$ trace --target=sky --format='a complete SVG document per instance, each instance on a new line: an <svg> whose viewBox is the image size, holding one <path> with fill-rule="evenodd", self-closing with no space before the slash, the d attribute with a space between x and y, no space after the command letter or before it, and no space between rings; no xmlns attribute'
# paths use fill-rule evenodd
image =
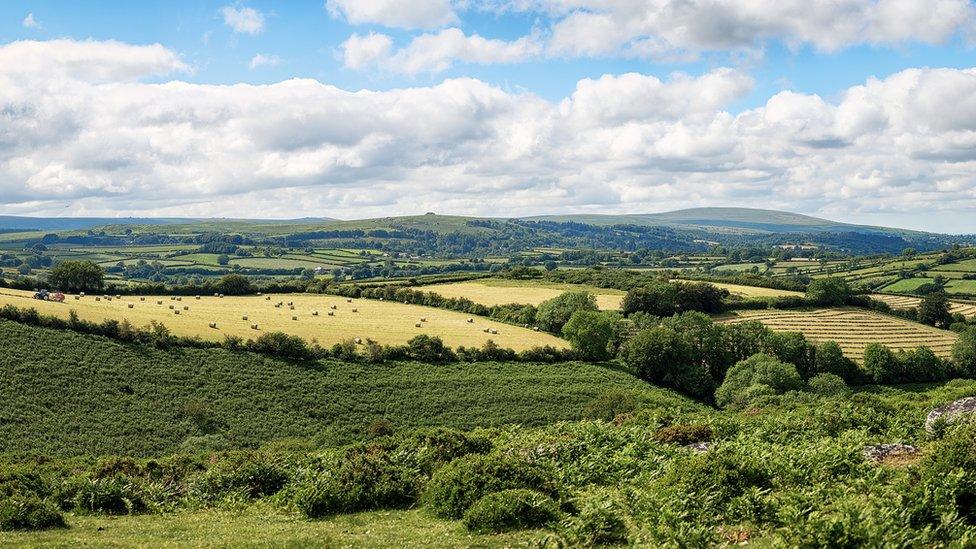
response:
<svg viewBox="0 0 976 549"><path fill-rule="evenodd" d="M561 213L647 213L702 206L733 206L781 209L842 221L957 233L976 233L976 2L967 0L348 0L269 2L154 1L84 3L0 1L0 214L44 216L136 216L286 218L311 217L362 218L427 212L504 217Z"/></svg>

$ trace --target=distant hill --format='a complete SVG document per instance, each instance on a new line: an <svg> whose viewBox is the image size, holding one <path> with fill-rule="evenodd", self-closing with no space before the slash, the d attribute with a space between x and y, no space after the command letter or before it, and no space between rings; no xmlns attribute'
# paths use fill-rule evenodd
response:
<svg viewBox="0 0 976 549"><path fill-rule="evenodd" d="M665 226L679 228L755 234L845 232L879 234L924 234L917 231L843 223L805 215L782 211L746 208L715 208L693 208L653 214L593 215L592 214L541 216L525 218L533 220L568 221L604 226L611 225L629 224L641 226Z"/></svg>

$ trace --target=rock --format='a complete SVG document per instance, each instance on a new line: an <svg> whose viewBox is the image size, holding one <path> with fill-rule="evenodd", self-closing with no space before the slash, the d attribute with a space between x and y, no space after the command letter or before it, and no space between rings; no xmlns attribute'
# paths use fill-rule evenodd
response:
<svg viewBox="0 0 976 549"><path fill-rule="evenodd" d="M934 434L936 426L940 422L951 423L957 421L962 418L968 418L972 419L976 418L976 397L969 397L957 400L949 404L935 408L928 414L925 423L925 429L927 433Z"/></svg>
<svg viewBox="0 0 976 549"><path fill-rule="evenodd" d="M920 451L915 447L910 445L896 443L880 444L866 446L862 451L864 458L868 461L876 463L881 462L893 457L901 457L915 455Z"/></svg>
<svg viewBox="0 0 976 549"><path fill-rule="evenodd" d="M695 453L704 453L710 450L712 443L708 442L699 442L695 443L692 443L684 446L685 448L690 450Z"/></svg>

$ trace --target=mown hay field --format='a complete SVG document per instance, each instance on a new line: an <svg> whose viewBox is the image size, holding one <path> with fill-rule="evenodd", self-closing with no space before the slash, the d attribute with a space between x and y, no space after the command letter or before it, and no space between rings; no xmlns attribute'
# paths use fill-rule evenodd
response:
<svg viewBox="0 0 976 549"><path fill-rule="evenodd" d="M707 282L716 287L728 290L731 294L746 298L780 297L789 296L803 296L802 292L760 287L713 282Z"/></svg>
<svg viewBox="0 0 976 549"><path fill-rule="evenodd" d="M501 279L483 279L481 280L430 285L417 288L423 291L428 291L450 298L466 298L476 303L488 306L515 303L537 305L568 291L587 291L595 296L599 307L604 310L619 309L623 298L627 292L584 285L551 283L538 281L525 281Z"/></svg>
<svg viewBox="0 0 976 549"><path fill-rule="evenodd" d="M921 298L909 296L899 296L880 294L873 294L869 297L883 302L895 309L909 309L918 307L921 302ZM976 316L976 303L961 301L954 301L950 300L950 312L954 314L961 314L968 317Z"/></svg>
<svg viewBox="0 0 976 549"><path fill-rule="evenodd" d="M279 295L227 297L202 296L199 300L187 295L177 301L171 296L126 296L116 299L68 296L64 303L33 300L31 292L3 289L0 293L0 306L8 304L23 308L32 307L42 313L67 318L70 310L75 310L81 319L98 322L108 319L127 320L136 327L146 326L152 321L162 322L173 334L219 341L228 335L254 339L264 333L280 331L323 345L330 345L349 338L371 339L383 344L403 344L418 334L440 336L448 346L482 346L489 338L500 346L519 350L546 345L562 348L569 346L565 341L552 335L443 309L374 300L356 299L349 302L344 297L314 294L283 294ZM211 329L210 322L215 322L217 327ZM485 328L498 333L485 333ZM287 306L293 301L294 309Z"/></svg>
<svg viewBox="0 0 976 549"><path fill-rule="evenodd" d="M720 318L718 322L737 322L757 320L776 331L794 331L803 333L808 339L815 342L834 341L840 345L847 357L861 362L865 347L872 343L879 343L894 349L912 349L925 345L940 357L948 357L957 338L956 334L898 318L855 308L836 308L838 309L741 311L735 314Z"/></svg>

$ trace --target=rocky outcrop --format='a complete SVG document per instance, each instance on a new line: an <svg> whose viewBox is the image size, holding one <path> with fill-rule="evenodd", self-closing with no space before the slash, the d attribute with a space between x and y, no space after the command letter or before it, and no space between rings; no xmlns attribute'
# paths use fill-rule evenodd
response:
<svg viewBox="0 0 976 549"><path fill-rule="evenodd" d="M928 415L925 422L925 430L930 434L934 434L938 424L943 423L951 423L966 419L972 419L976 418L976 397L968 397L953 402L949 404L933 409Z"/></svg>
<svg viewBox="0 0 976 549"><path fill-rule="evenodd" d="M877 463L883 462L891 458L897 458L911 456L916 454L920 451L915 447L910 445L897 443L885 444L870 445L865 447L862 452L865 459L872 462Z"/></svg>

